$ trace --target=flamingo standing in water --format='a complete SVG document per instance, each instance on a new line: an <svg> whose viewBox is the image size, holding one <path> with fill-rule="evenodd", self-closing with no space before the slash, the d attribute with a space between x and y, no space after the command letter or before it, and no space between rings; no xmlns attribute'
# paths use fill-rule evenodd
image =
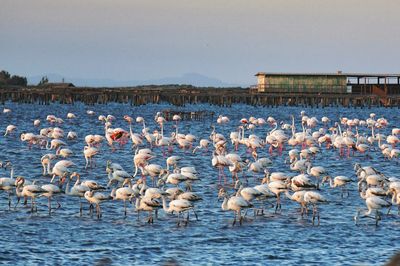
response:
<svg viewBox="0 0 400 266"><path fill-rule="evenodd" d="M25 184L25 178L21 177L17 177L15 182L16 192L18 198L17 205L18 205L21 196L22 197L27 198L31 198L31 212L37 211L36 201L35 200L38 196L44 192L46 192L39 186L34 184L26 185Z"/></svg>
<svg viewBox="0 0 400 266"><path fill-rule="evenodd" d="M85 199L91 204L95 204L96 205L96 209L97 217L99 220L102 216L100 205L101 202L106 201L112 199L112 197L99 192L96 192L92 190L88 190L90 191L86 191L84 194Z"/></svg>
<svg viewBox="0 0 400 266"><path fill-rule="evenodd" d="M218 198L223 198L224 200L221 206L222 210L225 211L233 211L235 215L234 218L232 226L236 224L237 217L239 220L239 224L242 225L244 219L241 212L244 208L245 209L253 207L253 205L245 200L243 197L239 196L235 196L229 197L225 190L221 187L218 194Z"/></svg>
<svg viewBox="0 0 400 266"><path fill-rule="evenodd" d="M88 146L85 146L84 149L84 155L86 162L85 169L87 169L89 167L93 167L95 166L95 162L93 157L100 152L99 151L97 148Z"/></svg>
<svg viewBox="0 0 400 266"><path fill-rule="evenodd" d="M326 198L324 197L319 193L315 191L306 191L308 192L304 193L304 200L306 204L312 204L313 206L313 213L312 222L314 226L315 219L316 217L318 221L318 225L320 225L320 216L318 208L318 204L320 203L324 203L328 202Z"/></svg>
<svg viewBox="0 0 400 266"><path fill-rule="evenodd" d="M122 187L117 189L113 189L111 194L114 200L122 200L124 203L124 214L126 218L127 214L126 201L131 200L135 196L135 192L132 188L131 180L128 178L126 178L122 185ZM128 185L128 187L125 187L123 186Z"/></svg>
<svg viewBox="0 0 400 266"><path fill-rule="evenodd" d="M358 225L359 219L362 218L367 217L376 219L375 220L375 225L378 226L378 221L382 219L381 218L379 210L383 209L381 208L386 208L391 206L391 203L385 200L378 196L370 196L365 199L365 202L367 206L368 211L361 215L361 210L358 210L356 216L354 217L356 225ZM370 216L372 212L375 212L375 217Z"/></svg>
<svg viewBox="0 0 400 266"><path fill-rule="evenodd" d="M212 166L217 168L219 169L218 180L219 185L221 185L222 181L222 175L224 178L224 182L226 185L226 176L224 173L224 168L232 165L232 162L229 160L223 155L218 155L214 152L212 160Z"/></svg>

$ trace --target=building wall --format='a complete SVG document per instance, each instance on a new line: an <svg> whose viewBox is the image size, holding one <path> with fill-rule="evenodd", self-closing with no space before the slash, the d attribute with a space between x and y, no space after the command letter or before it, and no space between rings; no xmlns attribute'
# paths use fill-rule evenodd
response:
<svg viewBox="0 0 400 266"><path fill-rule="evenodd" d="M293 76L289 75L282 75L274 76L276 75L269 76L267 75L262 78L264 76L258 76L258 86L259 92L313 92L336 93L345 93L346 89L347 81L346 76L331 76L297 75Z"/></svg>

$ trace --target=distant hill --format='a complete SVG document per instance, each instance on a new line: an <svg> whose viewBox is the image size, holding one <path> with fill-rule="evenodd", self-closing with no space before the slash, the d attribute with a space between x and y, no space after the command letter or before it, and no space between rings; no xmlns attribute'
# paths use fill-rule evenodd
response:
<svg viewBox="0 0 400 266"><path fill-rule="evenodd" d="M70 82L77 86L104 87L132 86L143 85L164 85L168 84L191 85L201 87L236 87L241 85L236 84L232 84L226 83L220 80L215 78L209 77L196 73L186 73L179 77L167 77L158 79L142 80L128 80L120 81L122 80L104 79L89 79L66 77L59 74L54 73L50 73L37 76L28 77L28 83L32 85L38 84L43 76L47 76L50 82L60 82L64 79L65 82Z"/></svg>

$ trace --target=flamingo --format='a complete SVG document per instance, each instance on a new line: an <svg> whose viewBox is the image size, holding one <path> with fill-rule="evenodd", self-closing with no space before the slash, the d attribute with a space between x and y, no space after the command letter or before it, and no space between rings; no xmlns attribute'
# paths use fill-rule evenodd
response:
<svg viewBox="0 0 400 266"><path fill-rule="evenodd" d="M288 189L286 183L282 181L272 181L274 182L269 182L268 185L269 190L276 195L277 200L276 201L275 213L279 210L277 209L281 210L281 203L280 194L284 192Z"/></svg>
<svg viewBox="0 0 400 266"><path fill-rule="evenodd" d="M319 188L320 178L322 177L328 176L328 174L325 168L321 166L317 166L311 167L311 163L308 162L307 164L308 166L307 170L307 174L308 174L315 177L317 180L317 189Z"/></svg>
<svg viewBox="0 0 400 266"><path fill-rule="evenodd" d="M305 212L307 212L307 208L306 203L304 199L304 196L307 191L306 190L302 190L294 192L292 195L286 189L285 194L290 200L295 201L300 204L301 208L301 217L303 218Z"/></svg>
<svg viewBox="0 0 400 266"><path fill-rule="evenodd" d="M76 165L71 161L67 160L61 160L54 165L51 172L48 173L51 175L52 175L51 183L53 182L56 176L60 177L61 178L65 173L69 173L70 171L70 169L68 167Z"/></svg>
<svg viewBox="0 0 400 266"><path fill-rule="evenodd" d="M301 174L290 178L288 183L293 191L298 191L317 188L317 187L311 180L307 174Z"/></svg>
<svg viewBox="0 0 400 266"><path fill-rule="evenodd" d="M67 135L67 139L70 140L74 140L78 138L76 137L78 137L76 132L72 131L69 131Z"/></svg>
<svg viewBox="0 0 400 266"><path fill-rule="evenodd" d="M88 146L85 146L83 151L86 162L85 169L87 169L89 167L93 167L95 166L95 162L93 158L95 155L99 153L99 150L96 148Z"/></svg>
<svg viewBox="0 0 400 266"><path fill-rule="evenodd" d="M132 188L131 180L128 178L126 178L122 185L122 187L117 189L113 189L111 194L114 200L122 200L124 203L124 214L126 218L127 214L126 201L128 200L130 201L135 196L135 192ZM123 187L126 185L128 185L128 187Z"/></svg>
<svg viewBox="0 0 400 266"><path fill-rule="evenodd" d="M178 220L177 224L179 227L181 222L180 219L180 214L184 212L187 212L187 218L185 222L185 225L187 225L189 221L189 212L191 209L194 213L197 220L198 218L196 213L194 210L194 206L190 201L183 199L179 199L170 201L169 206L168 208L166 204L166 200L165 196L162 196L162 198L163 210L167 213L177 212L178 214Z"/></svg>
<svg viewBox="0 0 400 266"><path fill-rule="evenodd" d="M139 218L139 212L142 211L147 211L149 212L148 221L146 222L150 223L152 223L154 222L153 217L153 210L154 210L161 207L161 204L156 200L150 197L149 197L143 196L145 197L137 197L136 200L135 206L138 213L138 220Z"/></svg>
<svg viewBox="0 0 400 266"><path fill-rule="evenodd" d="M361 210L358 210L356 216L354 217L356 225L358 225L359 219L362 218L367 217L376 219L375 220L375 225L378 226L378 221L381 220L381 216L380 216L379 212L382 208L386 208L391 206L391 203L383 199L378 196L371 196L367 198L366 199L365 201L368 211L361 215ZM370 216L372 212L375 212L375 217Z"/></svg>
<svg viewBox="0 0 400 266"><path fill-rule="evenodd" d="M68 113L67 115L67 119L75 119L76 117L76 115L72 113Z"/></svg>
<svg viewBox="0 0 400 266"><path fill-rule="evenodd" d="M64 158L67 158L73 155L73 151L69 149L65 148L61 149L58 152L58 156L60 156Z"/></svg>
<svg viewBox="0 0 400 266"><path fill-rule="evenodd" d="M174 169L178 167L177 166L178 162L182 159L180 156L171 156L166 159L166 168L168 171L171 165Z"/></svg>
<svg viewBox="0 0 400 266"><path fill-rule="evenodd" d="M42 122L38 119L34 120L33 124L35 127L39 127L41 123Z"/></svg>
<svg viewBox="0 0 400 266"><path fill-rule="evenodd" d="M15 186L14 171L13 167L10 163L11 167L10 174L10 177L1 177L0 180L0 190L3 190L8 192L8 201L9 211L11 208L11 193L13 189L14 191ZM1 167L3 167L2 165Z"/></svg>
<svg viewBox="0 0 400 266"><path fill-rule="evenodd" d="M43 196L48 198L48 204L49 214L50 216L52 208L51 203L51 199L53 198L54 194L61 194L62 190L61 191L61 187L66 178L66 175L64 175L60 181L58 186L57 186L53 184L46 184L41 186L41 188L43 191L43 193L39 196ZM57 209L61 207L61 205L57 199L58 208L57 206Z"/></svg>
<svg viewBox="0 0 400 266"><path fill-rule="evenodd" d="M304 193L304 200L306 204L312 204L313 206L313 213L312 222L314 226L315 217L316 218L317 216L318 221L318 225L320 225L320 217L318 207L317 207L319 203L326 203L328 202L326 198L324 197L319 193L315 191L308 191Z"/></svg>
<svg viewBox="0 0 400 266"><path fill-rule="evenodd" d="M49 154L51 153L47 154L46 154L41 157L41 162L43 169L43 176L47 175L45 174L50 174L51 162L58 157L54 154Z"/></svg>
<svg viewBox="0 0 400 266"><path fill-rule="evenodd" d="M99 192L96 192L92 190L88 190L90 191L86 191L84 194L85 199L91 204L95 204L96 206L97 217L99 220L102 216L100 205L101 202L106 201L112 199L112 197Z"/></svg>
<svg viewBox="0 0 400 266"><path fill-rule="evenodd" d="M79 197L80 205L80 216L82 216L82 211L83 209L82 204L82 200L81 200L84 196L85 192L89 191L90 190L87 186L80 184L80 175L75 173L74 173L72 174L71 174L68 180L66 185L65 194L70 196ZM77 179L73 187L70 190L70 182L74 176L75 177L78 178Z"/></svg>
<svg viewBox="0 0 400 266"><path fill-rule="evenodd" d="M8 125L6 128L6 130L4 136L10 135L10 134L14 132L17 128L15 125Z"/></svg>
<svg viewBox="0 0 400 266"><path fill-rule="evenodd" d="M218 182L220 186L222 182L222 175L224 178L224 183L226 183L226 177L224 173L224 167L227 167L232 165L232 162L222 155L219 155L214 152L212 160L212 166L217 168L219 169Z"/></svg>
<svg viewBox="0 0 400 266"><path fill-rule="evenodd" d="M322 181L322 184L327 181L329 180L330 187L334 188L337 187L341 187L342 191L341 192L341 196L343 199L344 193L345 192L347 192L348 197L349 196L349 192L346 189L346 185L351 182L352 182L352 179L346 176L337 176L333 179L329 176L325 176Z"/></svg>
<svg viewBox="0 0 400 266"><path fill-rule="evenodd" d="M141 145L143 141L141 135L134 133L133 132L132 127L132 123L133 119L129 116L125 115L124 118L128 123L129 125L129 133L132 143L132 149Z"/></svg>
<svg viewBox="0 0 400 266"><path fill-rule="evenodd" d="M245 200L243 197L239 196L235 196L229 197L225 190L221 187L218 194L218 198L223 198L224 200L221 206L222 210L225 211L233 211L235 215L234 218L232 226L236 224L237 217L239 220L239 224L242 225L243 221L243 217L241 212L243 208L244 209L245 209L253 207L253 205Z"/></svg>
<svg viewBox="0 0 400 266"><path fill-rule="evenodd" d="M25 178L21 177L17 177L15 181L16 193L18 197L18 200L17 205L19 202L20 197L31 198L31 212L37 211L37 208L35 200L38 196L44 192L42 188L39 186L34 184L26 185L25 184Z"/></svg>

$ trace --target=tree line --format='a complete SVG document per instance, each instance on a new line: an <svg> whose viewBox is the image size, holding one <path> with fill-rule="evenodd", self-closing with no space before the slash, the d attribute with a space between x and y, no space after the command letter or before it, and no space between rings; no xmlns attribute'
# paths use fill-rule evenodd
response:
<svg viewBox="0 0 400 266"><path fill-rule="evenodd" d="M13 85L26 86L27 84L27 78L22 76L14 75L11 76L10 73L4 70L0 71L0 85Z"/></svg>

